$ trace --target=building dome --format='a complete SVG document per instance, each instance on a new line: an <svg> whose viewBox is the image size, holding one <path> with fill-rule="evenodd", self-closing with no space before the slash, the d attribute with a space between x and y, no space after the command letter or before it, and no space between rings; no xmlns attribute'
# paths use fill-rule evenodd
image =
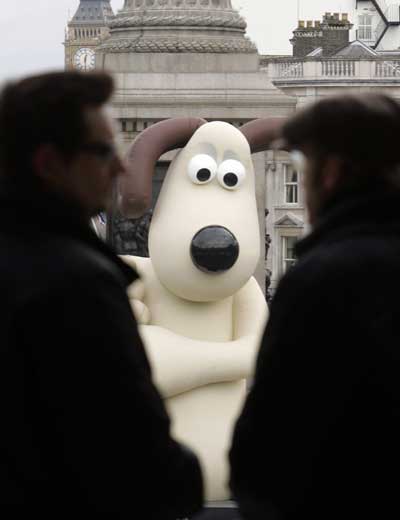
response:
<svg viewBox="0 0 400 520"><path fill-rule="evenodd" d="M245 34L246 28L246 22L232 6L231 0L125 0L124 6L114 18L110 25L111 35L108 41L103 44L100 50L104 52L157 53L257 53L256 47Z"/></svg>

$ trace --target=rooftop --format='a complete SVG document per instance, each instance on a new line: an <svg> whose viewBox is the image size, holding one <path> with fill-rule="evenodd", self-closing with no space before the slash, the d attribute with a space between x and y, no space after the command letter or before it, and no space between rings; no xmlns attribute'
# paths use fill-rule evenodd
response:
<svg viewBox="0 0 400 520"><path fill-rule="evenodd" d="M112 8L110 4L110 0L80 0L78 8L75 14L69 24L73 26L86 25L93 23L95 25L106 25L114 15Z"/></svg>

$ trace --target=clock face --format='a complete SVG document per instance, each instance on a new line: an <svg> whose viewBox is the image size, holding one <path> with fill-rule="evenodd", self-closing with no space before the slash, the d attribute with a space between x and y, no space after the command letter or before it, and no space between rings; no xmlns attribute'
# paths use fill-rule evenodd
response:
<svg viewBox="0 0 400 520"><path fill-rule="evenodd" d="M95 68L95 53L92 49L88 48L80 48L76 53L74 57L74 67L78 69L83 71L92 70Z"/></svg>

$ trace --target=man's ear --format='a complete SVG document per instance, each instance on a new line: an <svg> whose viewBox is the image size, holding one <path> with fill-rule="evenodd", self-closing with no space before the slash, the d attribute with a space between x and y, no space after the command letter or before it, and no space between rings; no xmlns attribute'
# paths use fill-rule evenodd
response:
<svg viewBox="0 0 400 520"><path fill-rule="evenodd" d="M41 144L33 154L32 162L34 171L38 177L45 181L51 180L56 176L60 174L60 168L65 167L62 155L53 144Z"/></svg>
<svg viewBox="0 0 400 520"><path fill-rule="evenodd" d="M335 191L339 185L341 181L343 174L343 162L339 157L331 156L326 158L324 162L324 169L322 179L322 184L325 192L328 196Z"/></svg>

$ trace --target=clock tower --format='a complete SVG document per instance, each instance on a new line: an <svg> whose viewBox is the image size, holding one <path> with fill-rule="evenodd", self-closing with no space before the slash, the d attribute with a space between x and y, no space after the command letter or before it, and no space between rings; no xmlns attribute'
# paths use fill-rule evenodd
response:
<svg viewBox="0 0 400 520"><path fill-rule="evenodd" d="M80 0L79 6L75 14L67 25L65 41L65 69L90 70L95 68L95 49L109 34L109 24L114 15L110 4L110 0Z"/></svg>

